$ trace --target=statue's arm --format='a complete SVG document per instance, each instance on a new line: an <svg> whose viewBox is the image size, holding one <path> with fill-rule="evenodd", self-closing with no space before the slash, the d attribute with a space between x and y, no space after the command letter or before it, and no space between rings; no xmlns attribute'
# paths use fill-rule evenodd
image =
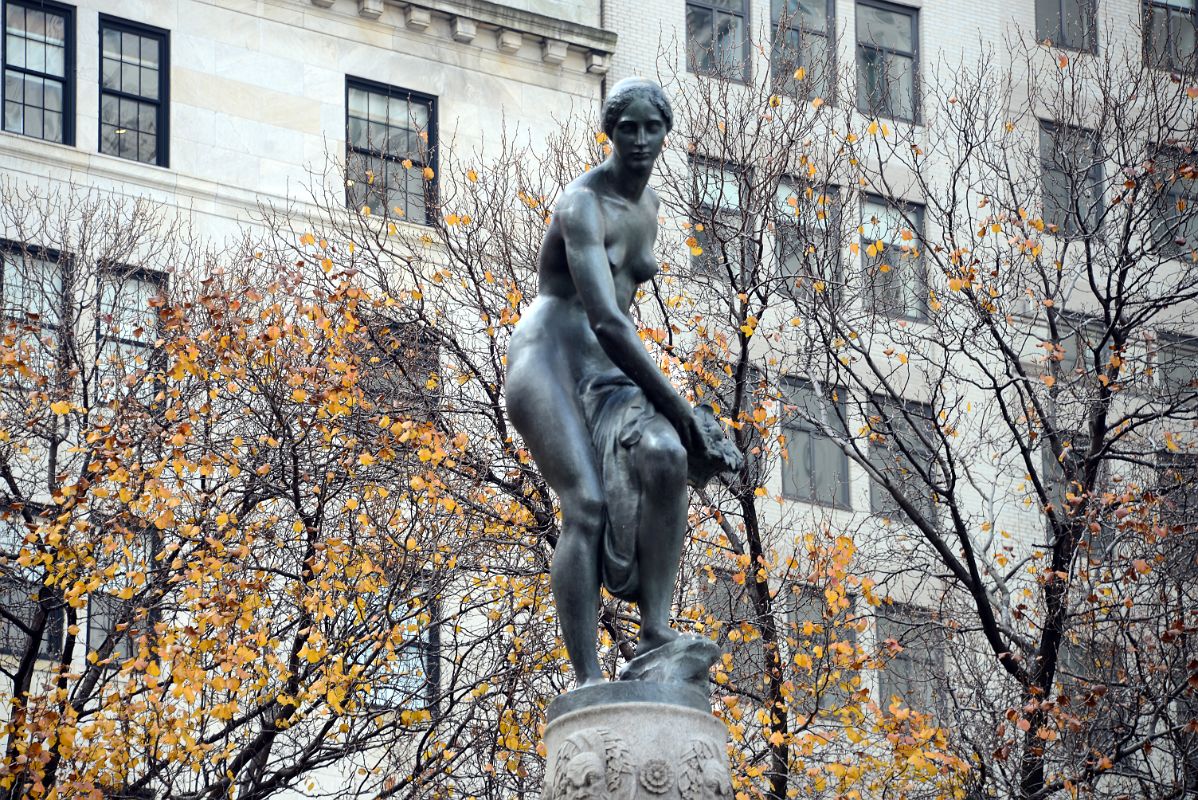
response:
<svg viewBox="0 0 1198 800"><path fill-rule="evenodd" d="M555 217L561 228L567 261L574 285L587 315L590 326L604 351L614 364L642 389L654 408L672 423L685 445L689 446L694 437L696 423L693 410L661 372L646 351L632 322L617 302L612 274L605 251L602 216L596 196L587 189L578 189L563 198Z"/></svg>

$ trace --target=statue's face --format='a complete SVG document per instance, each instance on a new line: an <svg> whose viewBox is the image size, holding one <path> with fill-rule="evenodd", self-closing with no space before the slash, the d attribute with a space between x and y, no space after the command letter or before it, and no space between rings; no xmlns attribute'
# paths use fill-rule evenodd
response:
<svg viewBox="0 0 1198 800"><path fill-rule="evenodd" d="M611 138L613 148L619 159L633 169L649 170L661 152L667 131L666 122L661 113L654 105L645 99L637 98L627 106L616 122Z"/></svg>
<svg viewBox="0 0 1198 800"><path fill-rule="evenodd" d="M603 793L605 767L598 755L591 753L583 753L570 760L566 769L565 780L566 788L565 795L567 800L600 800Z"/></svg>

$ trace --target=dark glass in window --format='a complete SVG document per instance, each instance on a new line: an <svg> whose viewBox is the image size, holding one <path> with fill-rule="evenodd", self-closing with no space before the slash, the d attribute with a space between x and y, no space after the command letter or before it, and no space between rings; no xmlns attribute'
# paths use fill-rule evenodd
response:
<svg viewBox="0 0 1198 800"><path fill-rule="evenodd" d="M347 174L348 204L359 210L369 209L370 214L401 218L420 224L431 223L431 199L435 184L434 152L436 131L435 99L402 89L356 80L349 81L347 89ZM425 169L432 171L433 178L426 178Z"/></svg>
<svg viewBox="0 0 1198 800"><path fill-rule="evenodd" d="M878 642L884 643L888 640L895 640L901 647L879 673L879 701L883 708L889 708L896 696L902 705L921 713L937 715L943 711L946 685L945 664L947 644L943 631L926 610L910 607L890 607L876 617Z"/></svg>
<svg viewBox="0 0 1198 800"><path fill-rule="evenodd" d="M786 284L783 290L801 306L822 295L833 302L838 301L844 279L842 258L841 221L842 208L839 188L829 186L806 186L784 182L778 188L775 230L780 277Z"/></svg>
<svg viewBox="0 0 1198 800"><path fill-rule="evenodd" d="M1198 60L1196 46L1198 23L1198 0L1146 0L1144 8L1145 17L1143 27L1145 40L1144 44L1146 60L1155 67L1193 74L1198 72Z"/></svg>
<svg viewBox="0 0 1198 800"><path fill-rule="evenodd" d="M736 80L747 80L749 67L747 30L748 0L692 0L686 4L687 67L692 72Z"/></svg>
<svg viewBox="0 0 1198 800"><path fill-rule="evenodd" d="M798 97L810 96L831 99L832 91L831 79L834 74L834 50L831 43L834 26L834 7L831 0L771 0L773 36L771 51L771 74L776 91Z"/></svg>
<svg viewBox="0 0 1198 800"><path fill-rule="evenodd" d="M4 5L4 43L3 130L59 143L73 144L74 50L74 11L71 7L49 2L10 0Z"/></svg>
<svg viewBox="0 0 1198 800"><path fill-rule="evenodd" d="M863 113L908 121L917 121L919 112L917 93L918 27L916 10L880 2L859 0L856 8L858 107Z"/></svg>
<svg viewBox="0 0 1198 800"><path fill-rule="evenodd" d="M101 15L100 22L101 57L100 104L100 152L144 163L166 166L167 158L168 32Z"/></svg>
<svg viewBox="0 0 1198 800"><path fill-rule="evenodd" d="M835 430L848 431L845 423L846 403L833 391L830 397L823 397L813 385L804 381L792 381L786 387L786 403L795 409L786 413L784 428L786 439L786 456L782 469L782 490L784 496L801 501L840 508L850 508L850 491L848 459L844 452L825 431L824 424Z"/></svg>
<svg viewBox="0 0 1198 800"><path fill-rule="evenodd" d="M1096 24L1096 0L1036 0L1036 36L1039 41L1048 42L1055 46L1068 48L1080 51L1093 52L1097 47Z"/></svg>
<svg viewBox="0 0 1198 800"><path fill-rule="evenodd" d="M1153 155L1153 178L1156 190L1157 216L1154 226L1154 238L1163 254L1173 256L1179 256L1198 248L1198 161L1193 152L1187 153L1177 148L1158 148Z"/></svg>
<svg viewBox="0 0 1198 800"><path fill-rule="evenodd" d="M876 397L869 406L871 437L869 444L869 462L897 488L899 492L925 519L934 520L935 512L934 498L928 479L934 479L936 425L930 406L910 401L900 403L891 398ZM877 481L870 481L871 513L887 517L907 518L905 513L889 490Z"/></svg>
<svg viewBox="0 0 1198 800"><path fill-rule="evenodd" d="M901 206L871 198L864 198L861 205L862 238L860 242L867 302L872 310L893 318L923 319L927 316L929 295L925 267L922 256L923 210L920 206L905 204Z"/></svg>
<svg viewBox="0 0 1198 800"><path fill-rule="evenodd" d="M1044 211L1043 218L1052 230L1068 238L1076 238L1097 234L1102 212L1103 167L1097 138L1093 131L1045 122L1040 123L1040 149Z"/></svg>

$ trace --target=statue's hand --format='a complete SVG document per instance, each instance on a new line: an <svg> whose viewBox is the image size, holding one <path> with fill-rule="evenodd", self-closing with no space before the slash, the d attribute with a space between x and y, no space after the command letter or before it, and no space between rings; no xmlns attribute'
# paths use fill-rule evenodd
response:
<svg viewBox="0 0 1198 800"><path fill-rule="evenodd" d="M702 405L695 409L690 435L687 442L688 458L688 482L694 487L702 487L717 474L738 471L743 465L743 456L725 434L710 406Z"/></svg>

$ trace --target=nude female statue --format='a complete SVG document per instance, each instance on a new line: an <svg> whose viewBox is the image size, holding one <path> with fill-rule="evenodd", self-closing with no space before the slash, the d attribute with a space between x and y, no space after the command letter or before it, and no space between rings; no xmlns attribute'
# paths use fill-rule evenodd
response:
<svg viewBox="0 0 1198 800"><path fill-rule="evenodd" d="M637 657L666 645L679 635L669 626L669 611L687 524L687 482L702 483L718 472L739 468L739 457L709 413L696 413L660 371L640 341L629 311L639 284L651 279L659 269L654 254L659 199L647 183L674 120L669 102L658 84L634 77L616 83L602 109L603 128L611 143L611 156L564 188L539 253L539 293L519 322L509 345L506 396L508 414L562 505L562 531L551 566L551 581L563 636L579 687L603 682L595 643L600 581L615 596L636 602L642 615Z"/></svg>

